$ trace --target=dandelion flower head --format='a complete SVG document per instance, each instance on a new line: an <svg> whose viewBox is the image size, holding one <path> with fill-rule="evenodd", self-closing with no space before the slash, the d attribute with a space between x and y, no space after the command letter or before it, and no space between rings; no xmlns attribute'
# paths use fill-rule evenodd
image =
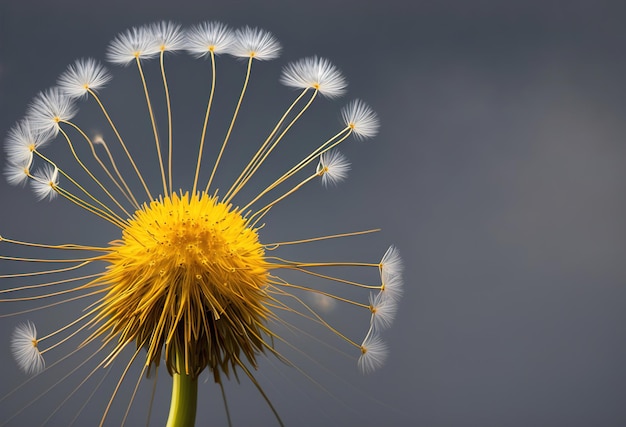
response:
<svg viewBox="0 0 626 427"><path fill-rule="evenodd" d="M59 77L56 86L39 93L27 108L25 116L8 132L5 142L5 176L10 184L29 184L37 199L70 204L119 230L104 247L90 242L29 242L10 235L5 223L0 238L0 262L22 265L22 272L1 275L0 300L2 304L57 299L57 303L43 305L47 309L84 298L86 308L67 324L55 325L53 319L40 327L42 337L30 320L17 326L10 345L17 364L26 374L36 374L51 367L43 362L47 352L58 355L74 336L85 336L79 347L66 349L67 354L98 342L99 368L107 368L129 348L134 351L119 379L120 384L133 362L143 365L142 376L164 365L170 375L194 382L206 370L219 386L232 373L248 376L274 410L254 375L260 355L282 357L279 344L285 341L274 325L290 326L283 314L295 314L329 330L359 358L356 365L366 374L382 366L388 350L380 334L391 325L401 296L402 262L394 245L377 260L290 259L288 250L295 245L331 245L335 239L365 239L378 228L312 236L296 236L290 241L264 242L262 228L272 227L270 209L288 209L288 199L315 181L336 185L347 178L351 163L336 147L376 136L379 124L376 113L363 100L353 100L337 113L343 125L303 142L311 148L299 161L285 166L277 178L267 184L258 178L268 166L267 158L280 155L280 147L293 142L289 136L320 96L335 100L346 93L347 79L329 59L312 56L287 64L277 79L297 93L258 141L237 141L232 131L243 118L248 86L254 83L254 68L281 55L281 44L271 32L251 27L234 30L219 22L205 22L186 29L175 23L161 22L130 29L116 36L107 48L106 60L114 66L134 68L141 90L144 108L132 113L134 126L144 126L152 140L135 141L125 137L118 123L129 119L107 106L106 86L114 83L114 73L105 65L92 57L75 61ZM185 51L207 70L202 119L199 123L189 183L175 175L173 164L177 154L175 104L170 97L177 84L168 79L169 53ZM369 320L360 337L351 337L329 322L300 295L308 293L361 309ZM232 98L232 109L226 124L212 123L214 100L219 95L219 64L230 55L242 61L242 87ZM97 109L107 136L96 136L80 123L79 103L91 103ZM238 144L257 144L250 158L241 165L225 164L223 155ZM217 170L237 167L234 181L217 186ZM310 278L332 282L337 292L327 292L308 285ZM359 269L373 272L366 284L350 278L350 274ZM12 247L37 251L37 257L11 256ZM360 299L342 296L342 288L363 292ZM63 146L64 154L47 154L50 145ZM103 423L116 391L102 414ZM147 151L156 161L148 161Z"/></svg>

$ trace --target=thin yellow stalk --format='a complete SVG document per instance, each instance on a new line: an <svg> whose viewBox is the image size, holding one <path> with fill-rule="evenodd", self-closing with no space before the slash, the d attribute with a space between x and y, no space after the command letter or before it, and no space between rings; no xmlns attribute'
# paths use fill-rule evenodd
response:
<svg viewBox="0 0 626 427"><path fill-rule="evenodd" d="M246 91L250 76L253 59L252 55L249 59L245 78L241 93L238 101L230 124L228 130L217 158L208 182L205 189L207 193L211 185L217 168L219 164L224 151L229 139L237 117L238 113Z"/></svg>
<svg viewBox="0 0 626 427"><path fill-rule="evenodd" d="M5 424L18 415L33 404L38 400L60 384L76 372L90 360L101 351L103 347L98 348L92 355L82 362L75 367L69 372L45 390L43 391L26 405L23 407L9 418L3 420ZM50 368L76 353L78 349L72 352L54 364L49 367ZM95 370L91 372L95 372Z"/></svg>
<svg viewBox="0 0 626 427"><path fill-rule="evenodd" d="M66 132L59 128L59 130L65 138L75 159L83 169L92 179L104 192L123 212L130 216L127 212L122 206L115 198L107 189L93 174L84 164L80 159L75 151L73 144L70 139ZM76 125L71 122L65 121L62 122L72 127L76 130L91 144L91 142L87 135ZM114 212L103 203L98 201L101 206L112 214L117 216ZM94 197L93 199L97 201Z"/></svg>
<svg viewBox="0 0 626 427"><path fill-rule="evenodd" d="M316 173L315 173L302 181L291 189L262 208L260 209L249 218L252 219L257 215L262 213L266 211L290 195L294 193L304 185L314 179L321 175ZM245 211L254 203L260 198L262 194L261 194L256 197L243 208L242 207L242 211Z"/></svg>
<svg viewBox="0 0 626 427"><path fill-rule="evenodd" d="M100 422L99 426L102 427L106 419L106 417L114 399L130 367L142 349L140 345L138 348L124 370L114 390L105 410Z"/></svg>
<svg viewBox="0 0 626 427"><path fill-rule="evenodd" d="M332 332L339 337L343 339L347 342L358 348L362 347L361 346L343 334L333 327L326 321L314 310L300 298L290 293L282 291L282 294L295 300L315 317L318 321ZM275 285L270 285L270 287L281 286L277 284Z"/></svg>
<svg viewBox="0 0 626 427"><path fill-rule="evenodd" d="M282 183L301 170L313 161L320 155L328 151L347 139L351 132L350 128L345 128L325 142L315 150L270 185L261 193L264 194L270 191ZM346 133L344 136L340 136L344 133ZM338 138L340 138L338 141L334 141Z"/></svg>
<svg viewBox="0 0 626 427"><path fill-rule="evenodd" d="M280 242L265 244L264 246L266 250L274 250L281 246L313 242L331 239L338 238L348 237L360 235L368 234L381 231L381 229L372 229L368 230L353 232L343 233L324 236L304 239L289 241Z"/></svg>
<svg viewBox="0 0 626 427"><path fill-rule="evenodd" d="M91 314L87 313L72 322L57 330L47 335L42 338L37 339L38 343L39 343L69 328L78 323L90 315ZM70 339L81 331L85 329L88 325L84 325L75 331L63 339L49 347L45 349L40 352L42 355L60 345Z"/></svg>
<svg viewBox="0 0 626 427"><path fill-rule="evenodd" d="M36 262L47 263L57 263L93 261L104 259L100 256L90 258L66 259L53 259L37 258L15 257L10 256L0 255L0 259L10 261Z"/></svg>
<svg viewBox="0 0 626 427"><path fill-rule="evenodd" d="M55 186L54 189L58 194L80 207L122 229L126 227L126 222L120 218L112 215L96 207L81 199L59 186Z"/></svg>
<svg viewBox="0 0 626 427"><path fill-rule="evenodd" d="M99 276L103 275L105 273L97 273L95 274L78 277L71 278L49 282L32 285L26 285L14 288L0 290L0 294L15 292L19 292L19 291L36 289L50 286L54 286L67 283L89 279Z"/></svg>
<svg viewBox="0 0 626 427"><path fill-rule="evenodd" d="M136 382L136 384L133 390L133 392L130 399L129 400L125 414L122 420L121 425L124 426L135 398L140 384L144 374L147 368L148 367L144 366L141 371Z"/></svg>
<svg viewBox="0 0 626 427"><path fill-rule="evenodd" d="M374 267L379 268L381 264L377 263L371 263L349 262L330 262L308 263L302 263L293 261L289 261L278 257L268 257L268 259L272 259L277 260L284 264L273 264L271 268L277 269L281 268L288 269L296 269L304 267Z"/></svg>
<svg viewBox="0 0 626 427"><path fill-rule="evenodd" d="M159 375L159 369L155 368L154 380L153 383L150 398L150 402L148 408L148 416L146 422L146 426L150 426L151 425L150 421L151 421L152 410L156 393Z"/></svg>
<svg viewBox="0 0 626 427"><path fill-rule="evenodd" d="M100 136L94 140L94 145L97 144L103 147L120 183L123 185L124 189L120 188L119 183L115 179L116 184L122 193L128 201L132 204L135 209L139 209L139 205L128 185L122 176L112 155L106 143L103 138Z"/></svg>
<svg viewBox="0 0 626 427"><path fill-rule="evenodd" d="M0 299L0 302L16 302L31 301L49 298L74 292L85 289L85 286L81 286L79 287L55 292L47 294L34 296L30 297L20 297L14 298Z"/></svg>
<svg viewBox="0 0 626 427"><path fill-rule="evenodd" d="M173 193L172 192L172 168L173 146L172 121L171 105L170 98L169 90L166 77L164 65L164 49L162 46L160 56L160 66L163 83L165 92L167 109L168 121L168 176L169 194Z"/></svg>
<svg viewBox="0 0 626 427"><path fill-rule="evenodd" d="M6 279L26 277L30 277L48 274L55 274L64 272L71 271L81 268L94 261L90 260L81 263L75 266L57 269L40 271L36 272L26 273L19 273L0 275L0 279Z"/></svg>
<svg viewBox="0 0 626 427"><path fill-rule="evenodd" d="M108 168L100 158L97 153L95 147L95 142L88 138L83 132L83 136L87 138L86 139L90 147L93 156L98 163L123 196L125 197L128 202L133 203L133 201L122 187L122 186L113 175ZM126 215L130 216L127 210L123 208L119 203L118 205L122 211L123 210Z"/></svg>
<svg viewBox="0 0 626 427"><path fill-rule="evenodd" d="M153 198L150 192L144 179L135 163L133 158L127 148L120 134L103 104L95 92L90 89L87 90L97 102L101 110L105 116L108 122L115 134L122 147L134 170L143 186L146 193L149 199L152 200ZM132 192L120 175L116 168L118 175L122 181L125 185L129 193L132 197ZM136 201L135 197L132 198Z"/></svg>
<svg viewBox="0 0 626 427"><path fill-rule="evenodd" d="M163 194L168 195L167 185L166 180L164 167L157 127L148 91L147 85L139 57L136 57L136 62L141 79L144 91L146 102L148 108L152 126L158 158L162 181L163 189Z"/></svg>
<svg viewBox="0 0 626 427"><path fill-rule="evenodd" d="M290 129L308 109L316 97L318 91L316 90L306 104L285 128L274 141L272 145L266 150L261 158L257 161L255 165L237 187L229 196L225 201L230 201L246 184L252 177L264 162L270 154ZM275 183L271 187L272 188L279 184ZM268 190L261 193L265 194Z"/></svg>
<svg viewBox="0 0 626 427"><path fill-rule="evenodd" d="M270 408L277 420L280 426L284 427L284 424L277 411L271 402L259 383L244 363L238 358L236 354L234 354L233 357L241 368L252 382L255 386L266 402Z"/></svg>
<svg viewBox="0 0 626 427"><path fill-rule="evenodd" d="M62 401L42 424L42 425L46 425L47 423L54 415L74 394L78 392L83 385L100 369L100 366L97 366L78 384L66 398ZM108 368L96 386L96 387L76 413L74 419L67 425L74 425L76 419L77 419L84 408L88 403L100 386L104 381L110 372L110 368Z"/></svg>
<svg viewBox="0 0 626 427"><path fill-rule="evenodd" d="M84 193L97 202L99 201L92 196L70 176L63 171L62 169L58 168L56 164L44 156L40 152L35 151L36 154L51 165L57 169L59 173L80 189ZM37 182L42 182L40 179L28 173L28 177L32 179L39 181ZM53 190L59 192L60 186L55 186ZM66 191L67 194L71 194L70 193ZM121 222L121 217L120 220Z"/></svg>
<svg viewBox="0 0 626 427"><path fill-rule="evenodd" d="M78 300L83 298L87 298L100 293L106 292L106 288L101 290L95 291L90 293L76 296L71 298L67 298L60 301L37 307L29 309L11 313L5 314L0 315L0 318L4 318L14 316L21 315L37 311Z"/></svg>
<svg viewBox="0 0 626 427"><path fill-rule="evenodd" d="M307 92L309 88L305 88L300 94L291 104L287 109L256 153L243 170L240 175L231 186L225 195L225 199L230 199L231 192L235 190L239 191L239 184L256 162L281 126L286 118L297 104Z"/></svg>
<svg viewBox="0 0 626 427"><path fill-rule="evenodd" d="M287 282L282 282L276 283L275 281L275 285L287 287L291 288L305 291L321 295L343 302L363 308L370 309L370 305L361 303L348 299L329 293L323 291L308 287L299 285L292 284Z"/></svg>
<svg viewBox="0 0 626 427"><path fill-rule="evenodd" d="M199 174L203 153L207 127L211 109L213 100L216 83L216 72L215 55L213 50L210 50L211 62L212 77L211 88L206 110L205 115L201 137L194 179L192 191L192 196L196 194L197 187L199 176Z"/></svg>
<svg viewBox="0 0 626 427"><path fill-rule="evenodd" d="M108 252L112 249L108 248L100 247L86 246L74 244L52 245L35 243L15 240L8 238L0 236L0 242L5 242L7 243L25 246L52 249L75 250L84 250L93 251Z"/></svg>
<svg viewBox="0 0 626 427"><path fill-rule="evenodd" d="M294 314L302 318L322 326L327 327L316 318L310 315L306 314L291 307L277 298L269 295L269 300L273 302L267 305L273 308L282 310L286 312ZM276 317L276 321L291 329L297 330L300 333L304 334L321 343L328 346L325 342L304 331L281 318ZM278 295L285 297L294 298L294 297L291 293L277 289L272 289L267 293ZM275 335L275 337L290 346L285 340L278 335ZM342 350L341 353L346 354Z"/></svg>
<svg viewBox="0 0 626 427"><path fill-rule="evenodd" d="M296 270L306 274L321 278L332 281L362 288L375 290L376 289L380 290L382 285L367 285L357 282L347 280L319 273L304 269L296 268Z"/></svg>

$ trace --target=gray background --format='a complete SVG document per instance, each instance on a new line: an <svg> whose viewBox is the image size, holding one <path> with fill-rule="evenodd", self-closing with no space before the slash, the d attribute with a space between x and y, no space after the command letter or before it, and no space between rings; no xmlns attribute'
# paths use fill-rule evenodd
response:
<svg viewBox="0 0 626 427"><path fill-rule="evenodd" d="M352 352L338 340L313 329L331 348L312 340L288 336L329 371L285 347L284 351L325 389L275 360L263 361L258 376L287 425L404 426L626 426L626 341L624 334L626 284L625 121L626 32L621 2L489 1L315 1L134 2L4 1L0 5L0 132L4 133L21 117L31 97L51 85L70 62L85 55L103 59L106 43L125 28L167 18L186 24L216 19L235 27L248 24L271 30L285 48L281 59L256 67L241 125L232 146L260 136L294 95L276 83L282 64L314 53L329 58L343 70L350 83L348 99L362 97L379 113L383 126L375 141L346 144L343 151L354 164L349 180L334 189L311 185L271 214L263 238L268 241L381 226L384 231L374 236L296 251L295 256L331 259L377 259L391 242L398 245L406 262L406 292L394 327L384 335L392 351L386 365L372 376L360 376L353 359L331 349ZM31 192L0 184L0 233L27 240L106 244L116 231L61 201L36 204ZM168 60L182 141L188 126L194 148L205 95L207 64L182 56ZM0 320L1 393L6 393L24 381L11 359L7 343L12 329L21 319L34 319L44 334L76 317L85 304ZM144 111L135 71L114 68L115 79L105 93L131 140L137 127L145 131ZM235 425L275 425L269 409L245 378L240 385L228 383L227 391ZM344 101L320 101L293 137L303 145L314 144L339 127L337 116ZM39 425L90 370L82 370L11 421L10 425ZM81 355L0 403L0 419L6 419L86 357ZM219 390L209 382L201 385L198 425L225 425ZM227 120L243 74L243 65L224 57L224 112L214 120ZM125 362L116 365L77 425L91 425L98 420ZM359 341L367 320L340 306L327 314ZM95 386L96 379L63 407L49 425L66 425ZM119 424L139 371L134 369L114 405L108 423ZM132 409L128 426L145 424L151 385L147 381ZM169 383L160 377L152 422L161 426L169 403ZM78 120L94 131L97 111L85 103ZM287 144L270 166L279 167L298 150ZM184 164L177 165L181 183L191 175ZM2 314L30 307L4 304ZM67 346L47 359L55 361L69 351ZM235 148L228 161L236 162L240 153ZM1 254L22 253L5 247ZM219 178L228 181L227 170Z"/></svg>

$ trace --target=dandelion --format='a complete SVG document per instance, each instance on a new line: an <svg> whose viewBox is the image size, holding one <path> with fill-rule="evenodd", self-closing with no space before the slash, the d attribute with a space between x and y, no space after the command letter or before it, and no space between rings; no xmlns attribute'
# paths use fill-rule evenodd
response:
<svg viewBox="0 0 626 427"><path fill-rule="evenodd" d="M85 309L71 322L57 326L46 322L47 335L39 339L33 322L18 325L10 345L18 366L29 375L45 371L44 355L51 350L70 347L65 358L97 346L97 350L82 362L97 358L97 365L79 387L99 370L108 370L132 348L132 352L102 413L101 424L105 422L121 384L128 380L129 367L136 363L143 367L126 413L130 410L141 377L165 367L172 380L172 400L168 426L194 425L199 375L207 371L224 394L223 383L230 375L245 375L256 386L281 425L280 417L254 374L262 355L286 360L280 345L290 345L278 326L294 329L288 316L296 315L328 330L353 351L360 370L367 374L382 366L388 350L379 333L392 324L401 292L402 264L398 251L392 245L380 261L290 259L289 248L295 245L327 245L335 239L361 239L379 229L313 236L298 236L286 241L264 241L263 228L272 226L270 210L287 208L283 202L315 180L334 185L345 179L351 164L335 148L351 138L363 139L376 135L379 120L371 108L359 100L342 109L343 126L314 144L295 164L285 166L268 185L259 172L268 170L267 158L279 152L278 146L291 138L290 131L302 120L319 93L333 99L345 93L346 80L327 59L307 58L286 67L280 81L300 91L266 135L260 136L255 150L230 181L217 186L217 173L235 125L243 114L241 109L256 60L276 59L281 46L271 32L249 27L234 31L217 22L202 23L186 31L176 24L161 22L125 31L110 43L106 58L115 65L135 64L147 109L131 113L133 126L141 126L140 116L147 114L146 130L152 134L153 142L125 140L114 113L107 108L103 87L112 79L108 71L94 59L78 60L59 77L58 86L38 94L26 113L27 118L10 130L4 143L7 156L5 175L10 184L30 183L37 199L68 203L116 229L107 245L94 245L89 242L52 244L25 241L9 236L0 236L0 261L24 266L22 272L1 274L0 304L58 299L41 307L52 308L70 301L85 301ZM183 50L210 61L203 122L197 123L198 139L192 181L179 187L172 166L176 138L164 53ZM219 142L208 136L208 126L217 85L218 55L222 53L247 60L242 87ZM302 297L307 294L350 306L363 313L363 339L351 338ZM102 134L90 136L77 119L77 100L95 103L112 138ZM160 83L165 106L154 106L144 70L145 61L159 56ZM370 272L368 282L352 281L349 275L360 268ZM308 285L311 277L331 283L333 292ZM11 247L34 251L32 257L11 256ZM48 143L65 145L67 157L59 149L48 155L45 150ZM159 123L155 108L167 110L167 124ZM214 160L209 167L202 158L209 154ZM160 139L162 127L167 129L167 141ZM73 346L73 337L83 337L78 346ZM156 165L145 154L153 151ZM354 300L354 289L363 293Z"/></svg>

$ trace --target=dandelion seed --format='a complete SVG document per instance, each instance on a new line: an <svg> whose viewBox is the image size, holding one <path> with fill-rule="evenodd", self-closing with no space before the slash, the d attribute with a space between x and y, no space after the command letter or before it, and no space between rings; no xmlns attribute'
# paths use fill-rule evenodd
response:
<svg viewBox="0 0 626 427"><path fill-rule="evenodd" d="M16 164L29 166L32 161L34 151L44 146L51 138L51 133L44 133L34 130L28 119L23 119L14 126L8 133L5 142L5 152L7 156L7 160L12 163Z"/></svg>
<svg viewBox="0 0 626 427"><path fill-rule="evenodd" d="M379 120L375 112L365 103L359 100L354 100L345 107L342 111L342 117L345 124L352 129L353 132L358 139L365 139L374 137L378 132L379 124Z"/></svg>
<svg viewBox="0 0 626 427"><path fill-rule="evenodd" d="M68 97L77 99L82 98L87 96L90 90L96 92L101 89L111 80L111 76L106 69L106 68L93 58L78 59L74 64L70 65L65 72L60 75L57 81L58 88Z"/></svg>
<svg viewBox="0 0 626 427"><path fill-rule="evenodd" d="M119 65L127 65L139 59L147 59L154 58L160 51L160 45L148 27L141 27L139 28L132 28L118 35L109 45L107 49L106 57L109 62Z"/></svg>
<svg viewBox="0 0 626 427"><path fill-rule="evenodd" d="M236 31L234 42L229 52L232 56L243 58L253 58L261 61L274 59L278 57L282 49L280 44L276 38L269 32L258 28L245 27Z"/></svg>
<svg viewBox="0 0 626 427"><path fill-rule="evenodd" d="M227 26L219 22L204 22L194 26L188 30L186 35L187 39L187 51L198 58L208 56L212 53L216 55L228 52L235 40L232 30Z"/></svg>
<svg viewBox="0 0 626 427"><path fill-rule="evenodd" d="M321 175L323 185L327 186L327 185L331 184L335 185L346 178L349 170L350 170L350 164L344 155L337 151L329 151L321 154L317 170L318 175Z"/></svg>
<svg viewBox="0 0 626 427"><path fill-rule="evenodd" d="M280 81L303 91L277 115L277 121L268 133L259 135L257 150L246 163L232 166L240 169L235 181L223 183L216 172L236 122L249 118L241 108L248 85L254 80L253 61L277 58L282 47L268 31L247 27L233 32L220 22L202 23L186 31L176 24L165 21L124 31L108 45L107 60L118 65L136 63L147 109L111 115L100 92L111 77L95 59L78 60L59 77L59 86L40 93L31 104L25 120L15 125L7 134L5 176L10 184L30 183L37 199L60 198L116 229L106 246L66 243L59 245L22 241L2 235L0 263L23 262L24 272L0 275L2 282L21 281L13 287L2 287L0 294L27 294L0 300L0 304L58 298L49 307L88 298L84 313L40 339L32 322L18 326L10 345L20 369L32 374L44 369L43 354L53 349L77 355L94 343L105 343L79 365L98 359L90 376L126 357L125 348L133 349L102 413L102 425L134 362L143 366L134 391L138 389L142 375L164 367L172 378L172 402L168 425L194 424L198 377L207 370L222 392L225 379L245 373L280 422L280 417L254 374L261 357L277 357L295 365L281 351L288 338L281 336L281 326L292 327L287 318L295 314L328 331L360 357L356 365L366 374L382 366L388 350L378 333L392 324L401 292L402 264L396 247L390 247L380 261L291 260L289 247L310 244L329 245L334 239L363 238L378 229L313 236L299 236L282 242L265 242L261 230L272 225L271 209L289 209L283 202L318 178L326 185L345 180L351 164L335 149L353 133L358 139L375 136L379 124L375 112L358 100L341 111L346 127L337 126L333 136L314 141L308 154L294 164L277 163L283 169L274 181L257 180L257 173L269 172L267 157L279 153L279 142L293 138L291 131L305 116L318 93L332 99L345 92L345 77L325 59L311 57L286 66ZM199 58L209 56L212 77L202 124L198 123L198 147L193 184L173 186L176 132L165 71L165 52L184 49ZM219 134L224 139L205 138L216 84L217 56L221 52L249 60L234 112ZM324 318L324 309L345 304L370 315L369 325L364 320L365 340L360 344ZM93 136L81 127L74 100L89 95L87 102L95 102L115 138ZM114 120L117 115L154 137L154 144L125 140ZM149 92L156 86L165 92L166 125L155 112ZM161 85L150 84L153 73L143 71L142 60L158 56ZM70 154L45 153L45 143L58 136ZM310 276L334 282L337 293L309 287ZM36 257L17 257L6 253L13 245L38 252ZM205 141L216 156L211 166L201 164ZM369 281L363 284L349 278L356 270L365 269ZM362 294L352 299L344 296L342 288L357 288ZM325 305L308 304L302 294L323 299ZM71 344L73 336L83 337L78 349ZM167 128L167 144L158 137ZM193 124L184 122L186 134ZM301 143L310 144L315 135ZM332 252L322 249L320 257ZM84 274L86 268L99 272ZM53 226L62 229L61 220Z"/></svg>
<svg viewBox="0 0 626 427"><path fill-rule="evenodd" d="M71 120L77 112L77 108L71 98L63 94L59 88L53 87L38 94L31 103L27 111L27 117L34 131L43 134L50 133L52 138L58 134L60 122Z"/></svg>
<svg viewBox="0 0 626 427"><path fill-rule="evenodd" d="M388 347L379 335L373 332L368 334L367 338L364 341L361 346L361 351L362 353L358 361L358 365L362 372L366 374L372 373L383 365L388 355Z"/></svg>
<svg viewBox="0 0 626 427"><path fill-rule="evenodd" d="M166 21L161 21L147 26L145 29L148 39L152 39L154 43L158 48L159 51L166 52L175 52L185 49L186 45L185 35L182 29L181 25Z"/></svg>
<svg viewBox="0 0 626 427"><path fill-rule="evenodd" d="M402 275L404 267L399 251L396 247L392 245L387 250L381 260L380 265L380 272L382 283L382 292L387 296L397 299L401 297L403 292L403 282Z"/></svg>
<svg viewBox="0 0 626 427"><path fill-rule="evenodd" d="M400 275L395 275L391 276L383 276L383 283L381 291L381 294L387 298L391 298L397 301L401 298L404 292L403 290L404 284L403 277Z"/></svg>
<svg viewBox="0 0 626 427"><path fill-rule="evenodd" d="M398 249L392 244L385 253L382 258L380 262L383 279L386 279L394 276L398 276L402 275L404 269L403 262Z"/></svg>
<svg viewBox="0 0 626 427"><path fill-rule="evenodd" d="M42 170L35 173L31 182L32 187L36 197L39 200L43 200L47 198L51 200L56 196L56 189L59 179L58 174L58 170L56 167L49 165L44 165Z"/></svg>
<svg viewBox="0 0 626 427"><path fill-rule="evenodd" d="M33 375L42 371L45 366L44 360L38 348L37 333L36 327L31 321L17 325L11 340L11 348L13 356L20 369L29 375Z"/></svg>
<svg viewBox="0 0 626 427"><path fill-rule="evenodd" d="M347 83L344 77L334 65L326 59L315 57L305 58L293 63L288 64L283 70L280 80L284 85L298 89L305 89L309 88L317 90L321 94L329 98L335 98L344 95Z"/></svg>
<svg viewBox="0 0 626 427"><path fill-rule="evenodd" d="M377 331L389 328L392 324L395 318L397 311L397 302L395 298L391 298L385 297L385 294L381 292L377 294L370 294L370 309L372 312L372 323Z"/></svg>
<svg viewBox="0 0 626 427"><path fill-rule="evenodd" d="M31 160L29 160L22 164L18 163L8 163L5 167L4 174L6 179L8 183L15 186L22 185L26 183L29 177L30 172L29 167Z"/></svg>

